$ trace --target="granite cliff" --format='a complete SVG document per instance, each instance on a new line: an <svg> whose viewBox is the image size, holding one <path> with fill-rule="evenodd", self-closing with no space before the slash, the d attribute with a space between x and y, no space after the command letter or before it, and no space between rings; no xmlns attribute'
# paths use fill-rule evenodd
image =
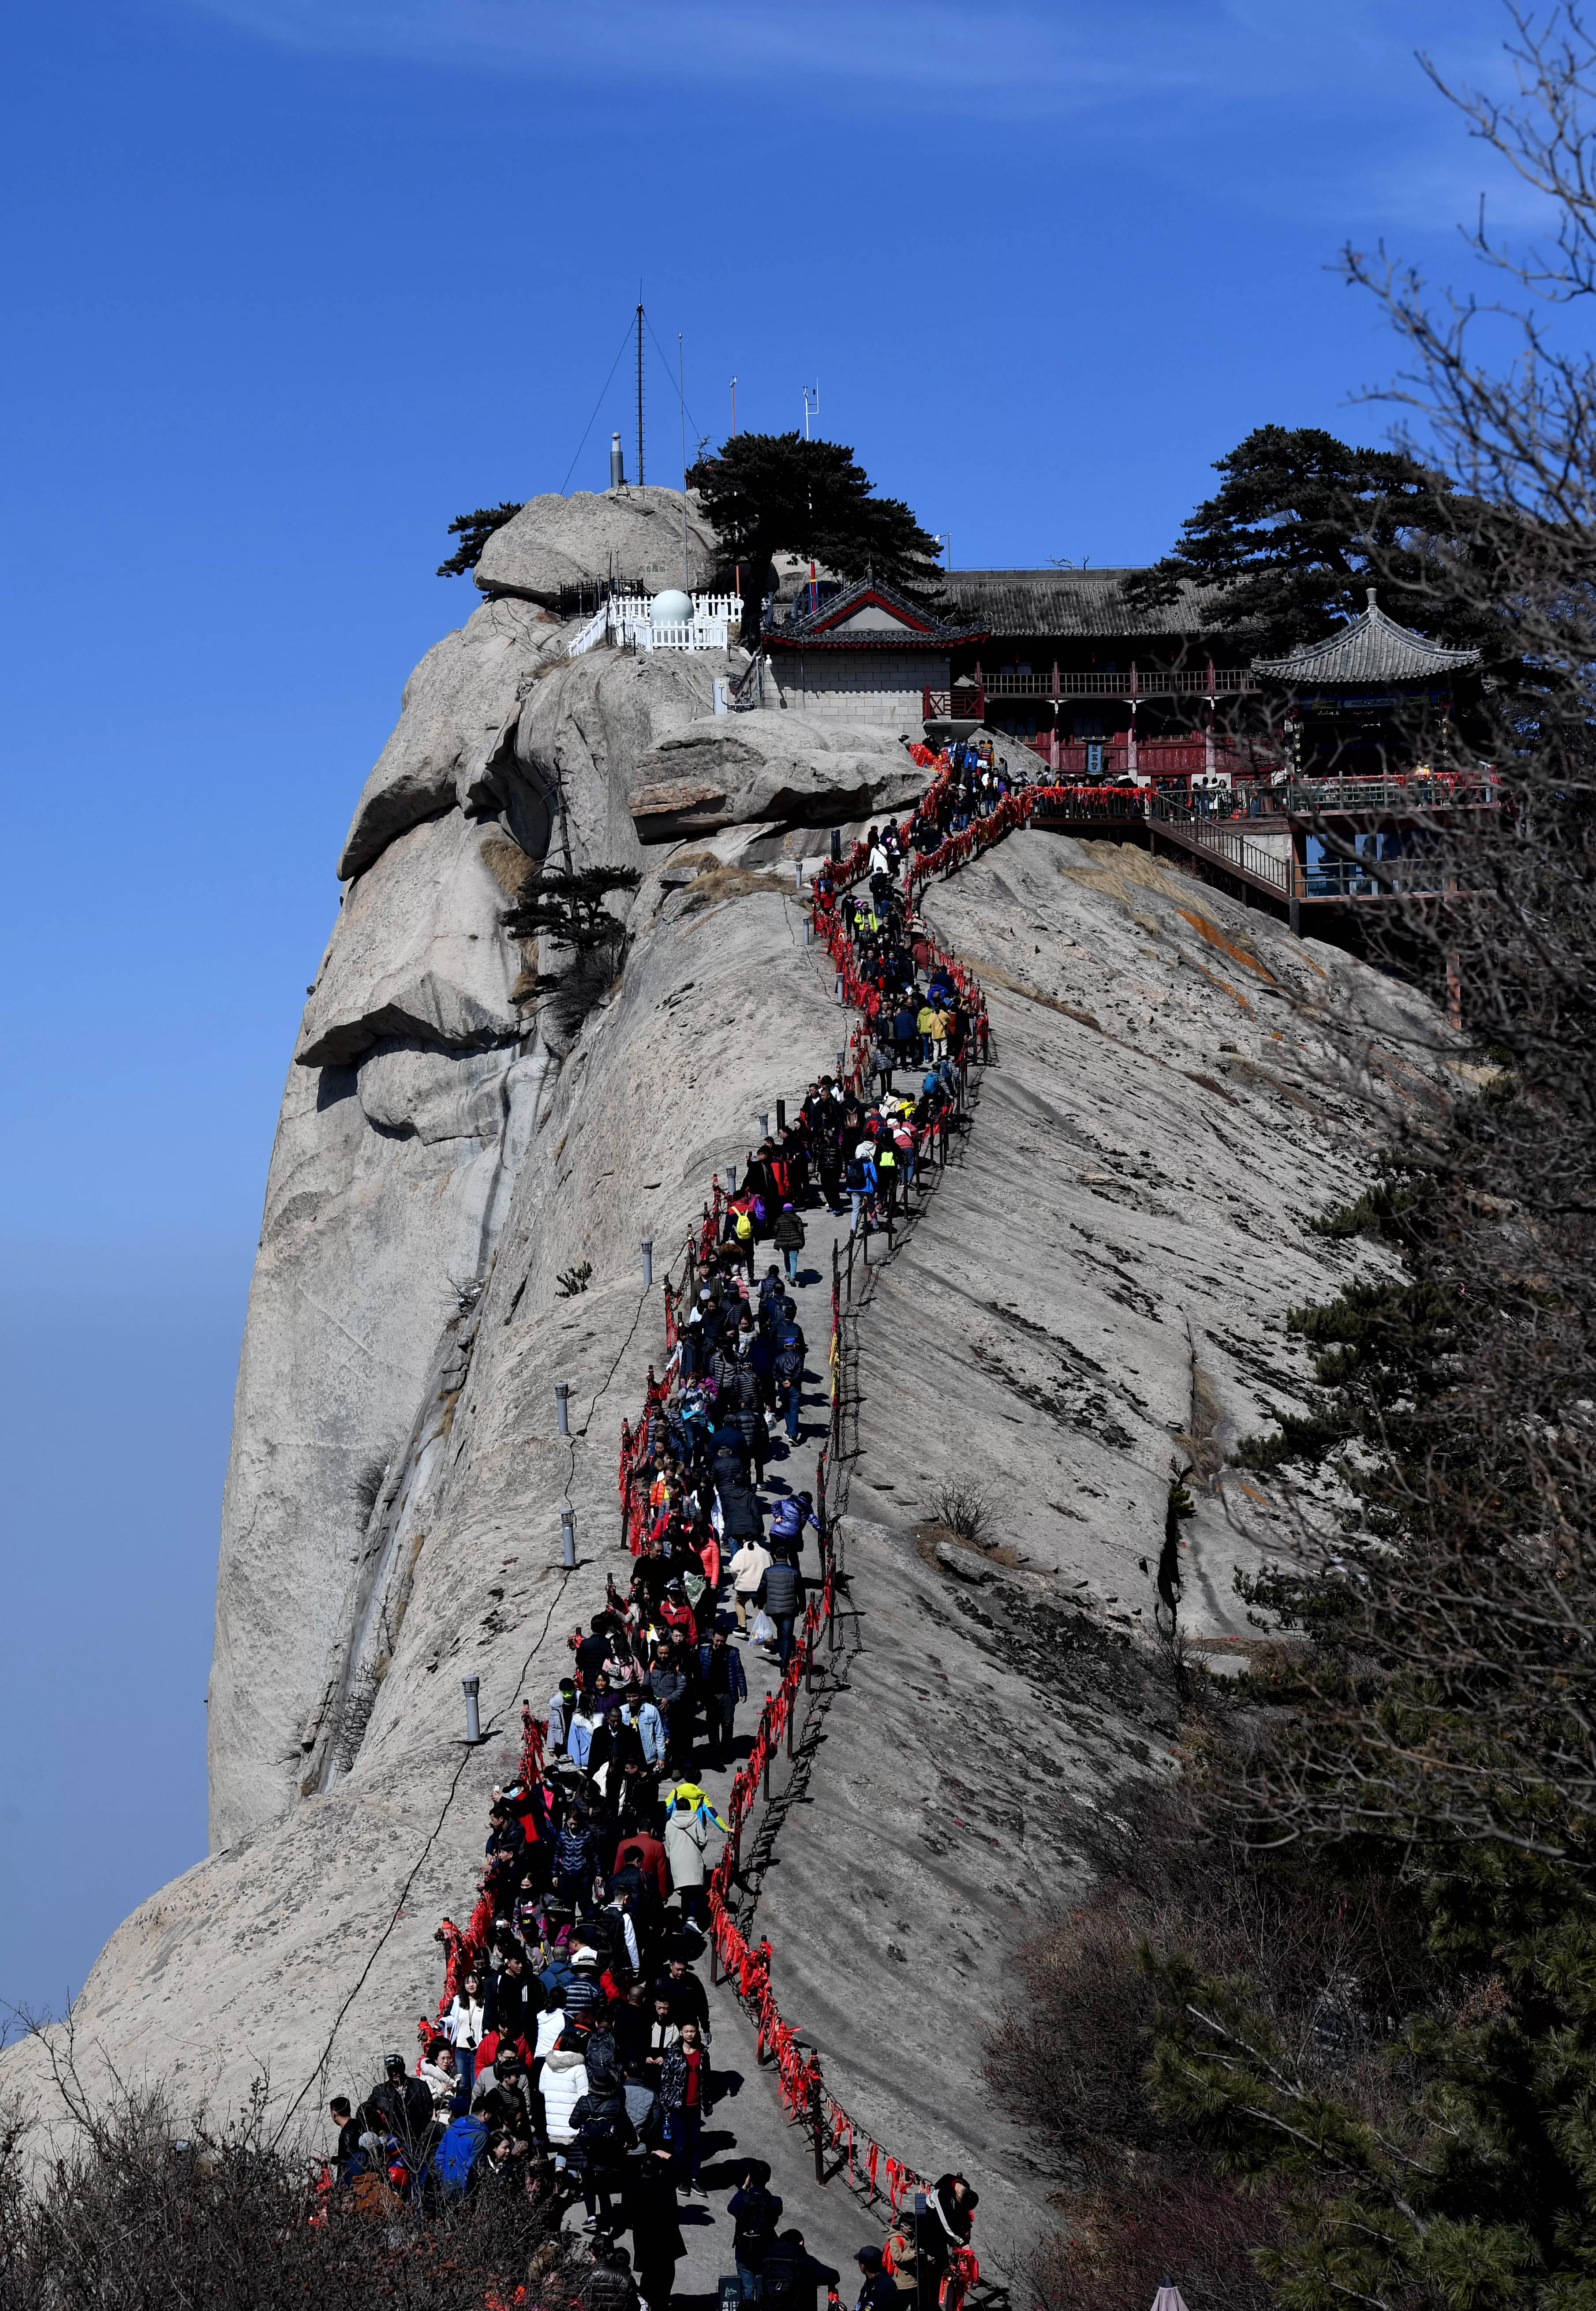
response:
<svg viewBox="0 0 1596 2311"><path fill-rule="evenodd" d="M589 524L528 509L484 562L484 605L424 658L353 815L341 905L296 1037L271 1168L239 1381L225 1498L210 1710L213 1852L117 1930L74 2009L72 2054L87 2083L162 2076L180 2101L235 2102L263 2068L287 2105L326 2076L354 2080L437 1994L436 1921L469 1899L488 1789L511 1758L520 1699L542 1705L620 1554L615 1443L661 1347L659 1298L641 1285L639 1238L675 1252L718 1164L752 1143L754 1116L830 1066L842 1035L827 958L806 943L791 863L823 850L825 828L902 803L919 783L894 732L807 730L796 714L712 715L713 658L596 651L572 660L553 602L571 567L627 558L626 509L605 499ZM1136 851L1022 833L927 897L927 915L987 984L994 1037L970 1133L923 1218L876 1278L858 1329L861 1402L848 1464L847 1542L857 1616L847 1677L763 1898L786 2010L802 2018L843 2097L929 2172L962 2163L989 2196L989 2250L1012 2258L1047 2220L1051 2176L980 2079L980 2039L1005 1995L1007 1950L1083 1880L1092 1818L1127 1818L1147 1776L1169 1771L1170 1705L1149 1634L1172 1457L1197 1466L1182 1620L1218 1667L1245 1642L1230 1581L1240 1549L1217 1478L1225 1446L1301 1383L1285 1309L1341 1281L1349 1254L1311 1235L1306 1221L1365 1176L1383 1101L1425 1096L1426 1016L1400 989ZM506 897L539 860L637 866L625 968L577 1028L563 1033L523 996L528 961L501 929ZM924 1530L938 1481L956 1472L989 1493L1003 1547L996 1561L952 1549ZM44 2045L0 2063L57 2125ZM488 1746L461 1748L459 1675L478 1675ZM857 2215L811 2209L811 2243L848 2252ZM1350 1074L1326 1034L1330 1019L1363 1028L1364 1068ZM579 1568L559 1569L561 1500L576 1507ZM571 1437L556 1434L554 1382L571 1383ZM586 1262L591 1288L562 1298L560 1274Z"/></svg>

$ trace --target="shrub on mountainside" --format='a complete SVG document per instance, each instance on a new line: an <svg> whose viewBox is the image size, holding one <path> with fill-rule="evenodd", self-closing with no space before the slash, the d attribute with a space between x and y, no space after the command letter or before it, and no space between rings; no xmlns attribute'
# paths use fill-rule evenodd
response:
<svg viewBox="0 0 1596 2311"><path fill-rule="evenodd" d="M337 2305L340 2311L474 2311L538 2301L564 2257L552 2217L519 2190L484 2188L459 2208L419 2216L393 2193L320 2190L318 2167L271 2147L261 2100L234 2127L180 2136L167 2102L157 2095L123 2097L107 2112L82 2108L77 2144L30 2188L23 2178L28 2136L21 2126L0 2127L0 2303L8 2311L33 2311L38 2305L92 2306L98 2310L304 2311L305 2305ZM554 2290L563 2303L575 2292L574 2283Z"/></svg>

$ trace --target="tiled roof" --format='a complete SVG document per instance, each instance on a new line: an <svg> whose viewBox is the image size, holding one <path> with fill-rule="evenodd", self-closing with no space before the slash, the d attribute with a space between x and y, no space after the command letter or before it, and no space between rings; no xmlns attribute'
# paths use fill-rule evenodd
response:
<svg viewBox="0 0 1596 2311"><path fill-rule="evenodd" d="M772 646L788 648L912 650L917 649L944 654L953 644L982 641L990 638L985 626L946 621L876 581L862 581L832 596L812 612L807 609L765 629L763 639ZM848 629L845 623L861 609L876 606L903 624L888 626Z"/></svg>
<svg viewBox="0 0 1596 2311"><path fill-rule="evenodd" d="M1129 568L1048 570L955 570L946 580L945 614L985 626L994 637L1151 637L1200 633L1205 631L1202 592L1187 582L1171 605L1153 610L1132 608L1123 597L1122 582L1137 571Z"/></svg>
<svg viewBox="0 0 1596 2311"><path fill-rule="evenodd" d="M1295 685L1321 685L1337 687L1422 680L1478 666L1479 652L1471 649L1454 649L1434 643L1412 630L1399 625L1379 608L1373 588L1369 589L1367 610L1321 643L1298 649L1279 658L1254 660L1254 671L1271 679Z"/></svg>

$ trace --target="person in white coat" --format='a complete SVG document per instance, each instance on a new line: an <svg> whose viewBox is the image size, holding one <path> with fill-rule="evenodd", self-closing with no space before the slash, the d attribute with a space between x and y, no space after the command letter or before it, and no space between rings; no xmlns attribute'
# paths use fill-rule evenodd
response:
<svg viewBox="0 0 1596 2311"><path fill-rule="evenodd" d="M588 2091L588 2078L583 2056L579 2050L563 2049L557 2045L552 2048L543 2062L539 2085L544 2105L546 2136L550 2148L563 2155L575 2137L576 2130L571 2118L576 2105Z"/></svg>
<svg viewBox="0 0 1596 2311"><path fill-rule="evenodd" d="M738 1637L746 1635L748 1621L754 1612L755 1594L772 1560L770 1552L760 1539L755 1539L744 1541L731 1558L728 1569L732 1577Z"/></svg>
<svg viewBox="0 0 1596 2311"><path fill-rule="evenodd" d="M678 1795L666 1826L665 1842L667 1860L674 1888L679 1896L683 1921L702 1923L704 1912L705 1856L709 1826L686 1796Z"/></svg>
<svg viewBox="0 0 1596 2311"><path fill-rule="evenodd" d="M484 2005L480 1975L475 1971L467 1972L440 2026L455 2050L457 2068L462 2076L469 2078L474 2071L475 2050L484 2034Z"/></svg>

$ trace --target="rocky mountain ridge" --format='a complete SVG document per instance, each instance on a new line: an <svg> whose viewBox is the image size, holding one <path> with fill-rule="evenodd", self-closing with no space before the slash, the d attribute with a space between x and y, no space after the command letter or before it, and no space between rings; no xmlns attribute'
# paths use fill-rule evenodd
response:
<svg viewBox="0 0 1596 2311"><path fill-rule="evenodd" d="M210 1727L214 1851L118 1929L76 2006L74 2044L87 2078L163 2076L181 2097L236 2101L263 2066L286 2096L327 2071L355 2075L437 1992L436 1919L468 1898L487 1789L507 1764L523 1697L542 1704L620 1557L615 1446L662 1343L637 1243L679 1244L718 1166L752 1144L754 1117L832 1065L842 1033L827 958L807 944L790 870L835 820L899 804L916 783L894 733L806 730L798 715L713 716L711 655L566 653L571 632L528 599L494 598L424 658L357 807L342 861L348 885L296 1040L271 1169L240 1376L224 1510ZM845 1501L861 1642L765 1899L788 2010L801 2011L846 2099L930 2171L962 2162L991 2194L1010 2250L1045 2220L1050 2176L980 2076L980 2038L1005 1997L1013 1942L1086 1880L1092 1818L1124 1818L1139 1783L1169 1768L1168 1718L1148 1626L1172 1459L1198 1467L1198 1514L1187 1530L1186 1626L1220 1659L1245 1641L1230 1577L1248 1554L1216 1480L1224 1448L1302 1381L1283 1312L1340 1282L1349 1254L1309 1234L1307 1220L1364 1179L1386 1098L1426 1097L1435 1036L1423 1006L1370 971L1132 851L1026 832L928 895L927 914L987 983L995 1041L971 1134L925 1217L877 1278L859 1330L862 1400ZM571 1034L517 998L526 960L501 929L506 895L542 859L639 868L624 972ZM958 1473L991 1499L1004 1560L960 1562L924 1532L939 1480ZM670 787L711 789L713 824L676 834L653 800ZM495 1745L461 1751L458 1676L477 1673ZM53 2110L37 2045L0 2067ZM1330 1017L1363 1023L1365 1070L1348 1075ZM579 1569L558 1567L559 1504L577 1511ZM557 1434L554 1382L571 1383L571 1436ZM563 1299L559 1276L586 1262L591 1288Z"/></svg>

